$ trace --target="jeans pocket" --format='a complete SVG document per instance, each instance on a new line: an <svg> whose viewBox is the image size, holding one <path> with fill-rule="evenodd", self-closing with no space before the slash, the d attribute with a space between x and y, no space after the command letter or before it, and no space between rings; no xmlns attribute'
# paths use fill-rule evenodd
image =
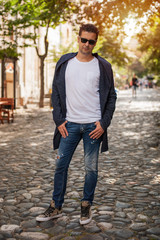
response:
<svg viewBox="0 0 160 240"><path fill-rule="evenodd" d="M96 127L95 123L97 122L93 122L92 124L91 122L91 128L94 130Z"/></svg>
<svg viewBox="0 0 160 240"><path fill-rule="evenodd" d="M67 122L65 126L68 127L71 123L72 122L68 121Z"/></svg>

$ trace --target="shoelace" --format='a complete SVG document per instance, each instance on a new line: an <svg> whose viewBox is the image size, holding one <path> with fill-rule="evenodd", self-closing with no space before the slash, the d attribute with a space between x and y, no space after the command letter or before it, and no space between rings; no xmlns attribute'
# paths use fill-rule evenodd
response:
<svg viewBox="0 0 160 240"><path fill-rule="evenodd" d="M44 214L46 215L50 215L54 210L54 208L50 206L49 207L45 212Z"/></svg>
<svg viewBox="0 0 160 240"><path fill-rule="evenodd" d="M81 209L82 217L86 217L90 214L89 213L90 206L89 205L86 207L81 206L83 207Z"/></svg>

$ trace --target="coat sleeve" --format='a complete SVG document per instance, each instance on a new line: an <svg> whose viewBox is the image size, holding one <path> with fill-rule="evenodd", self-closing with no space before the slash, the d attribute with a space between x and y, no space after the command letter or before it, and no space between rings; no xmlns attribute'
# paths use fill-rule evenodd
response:
<svg viewBox="0 0 160 240"><path fill-rule="evenodd" d="M109 126L111 122L113 114L115 110L115 105L117 97L115 90L114 84L113 73L112 68L110 68L110 72L108 77L109 77L111 85L110 83L110 85L109 94L108 92L107 100L105 105L104 112L102 114L102 120L101 118L100 123L102 127L104 130L105 131Z"/></svg>
<svg viewBox="0 0 160 240"><path fill-rule="evenodd" d="M62 107L59 91L59 89L57 85L58 77L58 71L56 66L53 82L52 87L52 94L51 96L53 109L52 113L53 115L53 119L57 127L61 125L65 120L65 118L62 113Z"/></svg>

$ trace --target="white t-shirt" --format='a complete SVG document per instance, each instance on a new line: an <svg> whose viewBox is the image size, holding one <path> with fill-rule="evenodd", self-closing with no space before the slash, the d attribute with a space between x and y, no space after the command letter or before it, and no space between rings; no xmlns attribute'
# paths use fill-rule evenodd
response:
<svg viewBox="0 0 160 240"><path fill-rule="evenodd" d="M81 62L75 57L70 60L69 61L67 66L65 75L66 91L66 108L67 106L66 120L77 123L89 123L97 121L101 119L100 101L99 94L99 83L100 73L98 60L95 58L89 62Z"/></svg>

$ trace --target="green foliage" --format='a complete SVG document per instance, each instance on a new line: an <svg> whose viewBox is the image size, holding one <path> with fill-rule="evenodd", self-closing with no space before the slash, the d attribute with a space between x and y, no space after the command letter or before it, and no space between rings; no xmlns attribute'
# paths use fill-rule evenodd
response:
<svg viewBox="0 0 160 240"><path fill-rule="evenodd" d="M104 37L104 41L102 41L102 45L99 49L100 55L108 59L114 64L114 63L120 66L126 65L130 65L130 60L127 56L126 50L122 44L121 38L125 37L124 26L129 16L132 16L137 19L146 16L147 20L143 27L144 29L149 25L153 24L152 17L156 13L160 13L160 5L159 0L143 0L145 1L137 0L132 1L128 0L124 0L118 1L120 0L108 1L104 0L100 1L96 0L97 1L91 1L86 3L84 10L87 19L97 25L100 31L100 35ZM140 74L145 73L146 69L137 70ZM154 50L151 54L155 54ZM140 25L140 22L136 23ZM109 30L106 33L106 29Z"/></svg>
<svg viewBox="0 0 160 240"><path fill-rule="evenodd" d="M41 80L40 95L40 101L39 106L43 108L44 90L44 61L48 53L48 48L49 44L48 39L48 31L50 26L54 28L65 21L70 18L71 20L71 13L76 12L78 7L74 2L67 0L12 0L0 0L0 15L2 23L0 29L0 40L2 48L0 54L0 58L14 56L18 56L17 50L21 47L33 46L33 42L36 49L37 54L40 59L40 76ZM40 54L38 46L39 31L39 27L45 27L44 46L44 54ZM9 47L14 44L14 49ZM20 41L22 44L20 45Z"/></svg>
<svg viewBox="0 0 160 240"><path fill-rule="evenodd" d="M91 21L95 23L100 29L100 31L104 31L106 27L108 28L112 28L113 26L117 26L118 30L121 31L122 27L125 23L127 18L130 15L134 15L136 19L137 18L143 17L145 15L149 16L153 16L156 12L160 12L160 5L159 0L133 0L135 1L129 0L121 0L108 1L104 0L100 1L96 0L97 1L90 1L90 3L87 2L85 6L84 11L86 14L86 18Z"/></svg>
<svg viewBox="0 0 160 240"><path fill-rule="evenodd" d="M5 57L18 59L16 58L21 55L17 52L17 48L24 47L24 44L20 45L19 43L18 45L18 38L23 38L23 31L26 27L30 26L26 20L26 16L22 17L21 12L23 8L20 0L7 0L5 1L0 1L0 12L1 22L0 35L1 51L0 58L5 58ZM28 38L32 38L32 34L28 34Z"/></svg>
<svg viewBox="0 0 160 240"><path fill-rule="evenodd" d="M4 49L0 49L0 59L8 58L15 59L19 59L17 58L21 55L19 54L18 54L15 48L7 47L9 48Z"/></svg>
<svg viewBox="0 0 160 240"><path fill-rule="evenodd" d="M58 48L55 46L52 47L54 48L50 51L50 55L52 56L52 61L57 62L60 58L61 56L70 52L77 52L78 48L78 45L75 38L75 41L74 41L69 44L68 45L60 44ZM74 42L74 45L73 43Z"/></svg>
<svg viewBox="0 0 160 240"><path fill-rule="evenodd" d="M39 53L37 47L37 53L39 57L46 58L48 51L48 43L47 39L49 27L55 28L58 25L67 21L73 24L86 22L87 20L96 24L100 31L100 37L94 51L98 51L101 56L118 65L119 66L125 66L129 64L129 59L122 44L121 38L124 34L123 27L128 16L134 16L136 19L146 15L148 20L143 26L144 32L140 35L141 51L146 52L144 64L152 72L159 74L160 70L160 45L159 41L160 31L160 4L159 0L136 0L132 1L128 0L116 0L112 1L100 0L89 1L51 0L0 0L0 16L2 23L0 27L0 43L1 47L0 54L0 58L9 57L17 58L19 56L18 49L22 47L33 46L37 46L39 35L39 27L46 27L46 33L44 38L45 46L45 53L42 57ZM56 49L53 50L55 62L64 53L72 51L77 51L76 45L74 49L72 44L68 46L60 46L58 50ZM142 64L137 64L133 64L131 67L136 73L141 74L147 70L142 68ZM72 17L73 13L77 14L76 17Z"/></svg>
<svg viewBox="0 0 160 240"><path fill-rule="evenodd" d="M160 75L159 78L156 83L156 86L160 87Z"/></svg>
<svg viewBox="0 0 160 240"><path fill-rule="evenodd" d="M119 67L123 66L129 62L129 57L128 57L126 52L124 48L121 40L117 38L116 33L117 32L112 31L111 33L108 28L108 31L101 37L100 41L100 45L98 51L101 56L107 59L113 63L113 64L117 64Z"/></svg>
<svg viewBox="0 0 160 240"><path fill-rule="evenodd" d="M123 29L124 24L126 23L129 16L132 16L138 20L137 25L141 24L141 17L146 17L147 21L142 26L144 33L140 35L141 43L141 50L147 52L147 56L145 56L144 64L141 62L135 62L131 65L129 69L136 72L140 76L147 73L147 67L150 72L154 72L156 73L160 72L160 67L159 58L160 52L159 39L160 33L157 25L156 30L155 29L155 21L153 17L156 16L159 18L160 14L160 4L159 0L136 0L132 1L128 0L120 0L108 1L104 0L100 1L96 0L86 4L84 10L86 14L87 19L93 22L97 25L100 30L100 34L104 36L105 40L103 43L101 48L99 49L102 56L108 59L112 59L112 63L116 63L120 66L128 64L128 59L126 56L125 49L122 48L121 41L118 40L120 36L125 36ZM148 27L154 27L154 31L152 30L148 36ZM111 30L106 35L106 28ZM117 32L116 36L114 33L115 29Z"/></svg>
<svg viewBox="0 0 160 240"><path fill-rule="evenodd" d="M71 2L67 0L29 0L25 1L21 0L0 0L0 15L2 22L0 29L0 36L2 49L4 48L5 53L0 56L6 55L6 49L9 49L11 44L15 44L14 50L17 51L17 49L22 47L33 46L33 40L36 47L37 42L36 41L39 37L38 31L39 27L46 27L45 43L46 43L46 51L48 48L47 38L48 32L48 27L53 27L54 28L65 21L70 18L70 14L77 11L78 6ZM20 39L32 40L29 42L21 41L22 43L21 45L19 39Z"/></svg>
<svg viewBox="0 0 160 240"><path fill-rule="evenodd" d="M145 67L144 66L142 62L138 60L135 60L129 67L129 69L133 72L139 77L141 78L142 77L145 75L147 75L148 71L149 70Z"/></svg>
<svg viewBox="0 0 160 240"><path fill-rule="evenodd" d="M156 18L151 19L154 20L154 25L153 23L151 28L150 26L148 29L148 31L143 32L140 34L139 35L139 41L141 45L140 48L141 51L146 53L145 54L144 63L149 70L150 73L160 74L160 43L159 39L160 33L160 17L156 17Z"/></svg>

